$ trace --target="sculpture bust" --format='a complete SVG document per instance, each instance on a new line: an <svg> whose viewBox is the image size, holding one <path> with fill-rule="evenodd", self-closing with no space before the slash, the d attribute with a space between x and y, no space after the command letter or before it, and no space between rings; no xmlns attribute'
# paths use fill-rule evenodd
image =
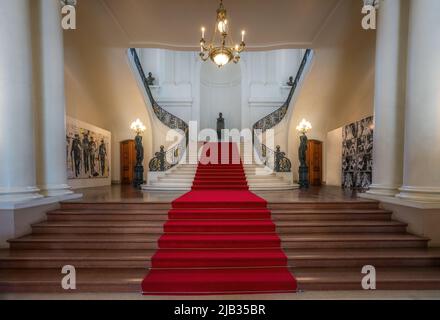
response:
<svg viewBox="0 0 440 320"><path fill-rule="evenodd" d="M151 86L154 85L155 78L153 77L151 72L149 72L148 75L147 80L147 84Z"/></svg>
<svg viewBox="0 0 440 320"><path fill-rule="evenodd" d="M219 118L217 118L217 135L219 142L222 138L222 130L225 129L225 120L222 115L222 113L219 113Z"/></svg>

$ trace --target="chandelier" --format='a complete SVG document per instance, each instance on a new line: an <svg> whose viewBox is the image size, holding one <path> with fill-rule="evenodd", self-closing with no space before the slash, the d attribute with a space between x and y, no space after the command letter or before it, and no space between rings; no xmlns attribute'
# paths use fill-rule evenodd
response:
<svg viewBox="0 0 440 320"><path fill-rule="evenodd" d="M240 45L236 44L234 45L230 36L228 39L228 27L227 12L223 4L223 0L220 0L220 4L217 10L217 18L211 43L206 44L205 37L205 28L202 26L202 37L200 41L200 50L201 48L200 56L203 61L210 59L219 67L221 67L232 61L237 64L240 59L240 53L244 50L245 46L244 38L245 34L244 29L241 33L242 37Z"/></svg>

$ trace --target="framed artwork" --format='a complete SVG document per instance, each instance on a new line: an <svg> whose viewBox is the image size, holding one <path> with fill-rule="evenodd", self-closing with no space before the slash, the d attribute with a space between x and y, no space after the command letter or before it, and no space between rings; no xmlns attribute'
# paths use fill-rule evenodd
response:
<svg viewBox="0 0 440 320"><path fill-rule="evenodd" d="M110 159L111 133L105 130L69 117L67 117L66 130L66 147L67 173L68 179L101 179L110 177Z"/></svg>
<svg viewBox="0 0 440 320"><path fill-rule="evenodd" d="M373 142L374 117L369 117L343 127L342 148L342 187L348 189L367 190L371 184L372 180Z"/></svg>

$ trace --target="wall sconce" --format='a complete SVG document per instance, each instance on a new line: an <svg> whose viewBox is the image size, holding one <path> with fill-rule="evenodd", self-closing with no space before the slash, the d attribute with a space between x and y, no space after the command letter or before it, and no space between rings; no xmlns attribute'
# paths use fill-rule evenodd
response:
<svg viewBox="0 0 440 320"><path fill-rule="evenodd" d="M306 120L307 119L302 119L302 120L298 126L297 125L296 130L300 132L305 135L306 133L312 129L312 127L311 123Z"/></svg>

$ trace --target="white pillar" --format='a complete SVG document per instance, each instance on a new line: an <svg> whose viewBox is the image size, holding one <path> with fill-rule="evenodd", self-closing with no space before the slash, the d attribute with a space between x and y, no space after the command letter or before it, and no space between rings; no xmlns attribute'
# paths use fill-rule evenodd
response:
<svg viewBox="0 0 440 320"><path fill-rule="evenodd" d="M404 127L404 119L407 43L408 13L408 0L387 0L380 2L378 25L377 29L376 54L374 117L375 123L373 157L373 183L370 187L369 194L392 196L398 193L398 189L402 184Z"/></svg>
<svg viewBox="0 0 440 320"><path fill-rule="evenodd" d="M0 0L0 129L0 202L18 202L42 197L40 196L36 187L35 164L35 136L32 100L32 62L30 14L29 0Z"/></svg>
<svg viewBox="0 0 440 320"><path fill-rule="evenodd" d="M65 113L64 67L63 32L61 25L61 6L59 0L33 0L33 6L35 26L34 31L34 52L35 82L38 86L37 91L36 103L37 115L36 119L37 123L37 181L39 187L46 196L59 196L73 193L67 184L66 161L66 136Z"/></svg>
<svg viewBox="0 0 440 320"><path fill-rule="evenodd" d="M404 175L404 184L398 197L415 201L430 202L440 202L440 0L411 0L410 5L408 64L407 91L407 99L405 115Z"/></svg>

